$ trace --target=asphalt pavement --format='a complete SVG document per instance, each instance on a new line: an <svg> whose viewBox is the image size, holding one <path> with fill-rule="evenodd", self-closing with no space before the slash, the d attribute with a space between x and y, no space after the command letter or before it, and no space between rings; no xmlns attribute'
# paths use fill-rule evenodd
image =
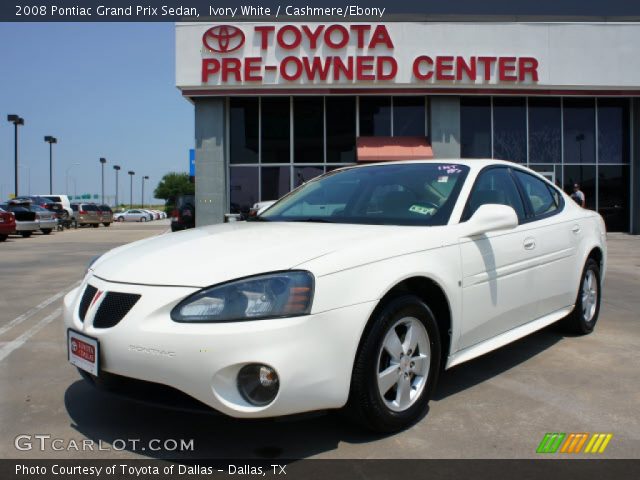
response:
<svg viewBox="0 0 640 480"><path fill-rule="evenodd" d="M609 264L600 319L594 334L584 337L566 336L552 326L515 343L443 373L428 414L415 426L397 435L383 436L363 432L337 414L315 414L278 420L235 420L218 415L167 410L135 403L96 391L84 383L75 369L68 364L60 310L63 295L78 284L90 259L116 246L154 235L168 234L167 220L138 224L114 224L108 228L87 228L25 238L13 237L0 245L0 458L264 458L535 458L537 446L547 432L613 433L610 444L600 458L640 458L640 348L640 237L614 234L609 235Z"/></svg>

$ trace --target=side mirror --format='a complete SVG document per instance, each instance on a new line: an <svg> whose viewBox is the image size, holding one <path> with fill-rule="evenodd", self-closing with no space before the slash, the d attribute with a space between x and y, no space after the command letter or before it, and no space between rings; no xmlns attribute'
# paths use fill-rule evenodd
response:
<svg viewBox="0 0 640 480"><path fill-rule="evenodd" d="M466 222L468 230L465 236L473 236L494 231L512 229L518 225L518 219L515 210L509 206L498 204L484 204L477 209L470 219Z"/></svg>

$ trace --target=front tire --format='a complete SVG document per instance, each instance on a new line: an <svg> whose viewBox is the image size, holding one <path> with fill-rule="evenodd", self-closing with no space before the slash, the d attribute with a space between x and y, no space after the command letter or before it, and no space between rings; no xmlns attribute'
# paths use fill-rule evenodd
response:
<svg viewBox="0 0 640 480"><path fill-rule="evenodd" d="M47 235L49 235L52 231L52 229L41 229L42 234Z"/></svg>
<svg viewBox="0 0 640 480"><path fill-rule="evenodd" d="M7 240L8 236L9 235L3 234L1 235L0 236L0 242L3 242Z"/></svg>
<svg viewBox="0 0 640 480"><path fill-rule="evenodd" d="M104 223L103 222L104 227L109 227L110 225L110 223L108 222Z"/></svg>
<svg viewBox="0 0 640 480"><path fill-rule="evenodd" d="M599 316L601 301L601 280L599 264L593 258L589 258L586 263L582 274L574 309L569 315L562 320L562 324L565 330L569 333L580 335L585 335L589 334L593 331Z"/></svg>
<svg viewBox="0 0 640 480"><path fill-rule="evenodd" d="M21 232L20 235L24 238L29 238L32 234L32 232L30 231L24 231L26 232Z"/></svg>
<svg viewBox="0 0 640 480"><path fill-rule="evenodd" d="M145 222L147 221L145 217L141 217L140 220L140 222Z"/></svg>
<svg viewBox="0 0 640 480"><path fill-rule="evenodd" d="M375 312L363 336L354 364L349 398L346 409L350 417L366 428L381 433L397 432L408 427L420 419L427 412L429 400L437 381L441 358L440 334L434 315L422 300L412 295L403 295L389 301Z"/></svg>

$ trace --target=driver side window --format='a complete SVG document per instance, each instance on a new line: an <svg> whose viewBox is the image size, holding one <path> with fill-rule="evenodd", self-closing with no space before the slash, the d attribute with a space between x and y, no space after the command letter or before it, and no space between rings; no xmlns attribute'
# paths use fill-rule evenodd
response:
<svg viewBox="0 0 640 480"><path fill-rule="evenodd" d="M473 187L463 214L462 221L467 221L479 207L485 204L499 204L512 207L515 211L520 222L524 219L525 213L522 200L512 177L508 169L501 167L496 168L491 168L480 173Z"/></svg>

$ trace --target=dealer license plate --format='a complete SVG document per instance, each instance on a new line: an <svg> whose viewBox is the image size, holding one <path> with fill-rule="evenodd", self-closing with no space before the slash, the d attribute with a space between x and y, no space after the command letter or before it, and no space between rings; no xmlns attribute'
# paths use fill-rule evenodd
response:
<svg viewBox="0 0 640 480"><path fill-rule="evenodd" d="M99 344L98 340L79 333L70 329L67 331L68 343L68 359L71 364L96 376L98 375Z"/></svg>

